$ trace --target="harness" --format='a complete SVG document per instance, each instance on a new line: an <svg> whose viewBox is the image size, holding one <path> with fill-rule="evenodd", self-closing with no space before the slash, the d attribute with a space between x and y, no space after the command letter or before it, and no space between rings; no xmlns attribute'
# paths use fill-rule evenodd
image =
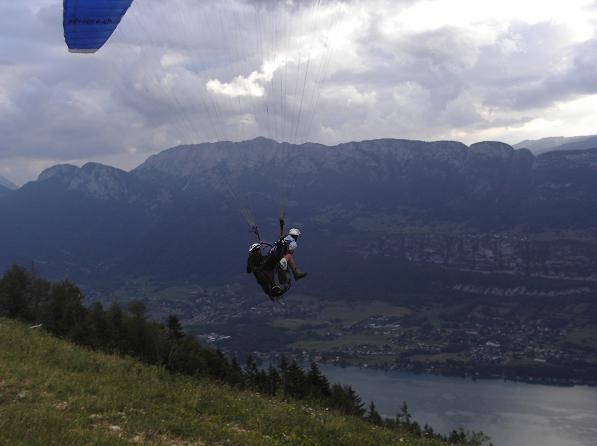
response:
<svg viewBox="0 0 597 446"><path fill-rule="evenodd" d="M277 241L275 242L270 253L271 256L275 258L276 262L278 262L287 254L289 249L289 245L287 241L282 237Z"/></svg>
<svg viewBox="0 0 597 446"><path fill-rule="evenodd" d="M290 288L291 282L286 268L280 266L280 262L289 251L289 243L284 237L284 220L280 218L280 238L272 244L262 241L257 226L253 226L251 230L257 238L258 242L253 245L250 251L247 269L248 273L253 273L266 292L272 299L276 298L278 299ZM270 286L276 285L281 290L279 294L274 295L267 291L267 286L262 283L263 279L267 281L271 284ZM269 251L265 251L269 246Z"/></svg>

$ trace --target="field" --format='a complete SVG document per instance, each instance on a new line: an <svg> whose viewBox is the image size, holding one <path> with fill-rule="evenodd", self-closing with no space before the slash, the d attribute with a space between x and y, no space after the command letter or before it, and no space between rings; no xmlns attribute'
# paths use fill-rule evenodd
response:
<svg viewBox="0 0 597 446"><path fill-rule="evenodd" d="M269 445L397 445L434 446L442 443L373 426L357 418L345 417L317 405L264 397L255 393L233 389L213 381L174 375L161 368L146 366L132 359L95 353L54 338L40 329L34 329L6 319L0 320L0 445L52 446L59 445L240 445L246 446Z"/></svg>

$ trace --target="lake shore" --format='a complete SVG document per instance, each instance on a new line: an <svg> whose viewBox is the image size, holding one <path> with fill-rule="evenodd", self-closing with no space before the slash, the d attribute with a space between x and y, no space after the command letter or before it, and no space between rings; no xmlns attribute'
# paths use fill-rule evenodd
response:
<svg viewBox="0 0 597 446"><path fill-rule="evenodd" d="M419 423L428 423L441 433L460 427L474 431L482 431L490 436L495 446L583 446L592 445L597 437L597 388L583 385L559 386L481 378L474 380L460 377L435 375L393 370L385 370L351 366L340 367L329 364L321 364L322 372L333 382L352 385L366 404L373 400L381 414L388 416L395 416L403 402L407 402L410 411Z"/></svg>

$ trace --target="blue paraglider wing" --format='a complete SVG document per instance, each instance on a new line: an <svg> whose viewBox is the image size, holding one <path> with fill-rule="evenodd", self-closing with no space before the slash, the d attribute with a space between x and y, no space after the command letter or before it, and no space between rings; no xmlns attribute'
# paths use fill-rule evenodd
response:
<svg viewBox="0 0 597 446"><path fill-rule="evenodd" d="M63 23L65 40L70 52L83 53L94 53L105 44L117 27L131 4L133 0L63 0Z"/></svg>

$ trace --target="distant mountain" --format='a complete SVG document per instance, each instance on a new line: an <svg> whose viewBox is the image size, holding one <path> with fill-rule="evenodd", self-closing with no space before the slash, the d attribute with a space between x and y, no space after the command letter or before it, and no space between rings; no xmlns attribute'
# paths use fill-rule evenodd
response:
<svg viewBox="0 0 597 446"><path fill-rule="evenodd" d="M526 150L517 151L504 143L488 142L474 144L470 148L458 142L427 142L400 140L380 140L346 144L330 147L315 144L293 145L260 138L238 144L224 143L177 147L153 156L130 174L151 184L166 186L171 190L181 187L188 191L196 190L200 193L209 187L219 189L226 196L229 188L242 190L244 199L254 198L257 206L274 207L281 197L300 202L300 206L313 212L321 212L322 207L344 206L348 212L363 216L365 209L378 212L399 207L402 214L412 213L413 217L446 218L462 223L467 222L480 225L495 224L489 220L511 218L507 215L487 214L496 206L500 207L507 201L514 207L520 205L520 188L527 188L534 157ZM497 193L499 203L485 198ZM357 202L363 209L353 209Z"/></svg>
<svg viewBox="0 0 597 446"><path fill-rule="evenodd" d="M141 276L167 281L209 284L251 284L251 278L242 272L247 246L251 239L241 215L250 209L257 218L264 238L275 237L279 204L287 203L288 223L304 230L297 261L312 273L301 289L314 295L379 296L430 288L481 290L517 289L532 276L548 291L567 287L553 283L568 280L591 285L597 281L597 150L557 152L534 156L530 151L491 141L468 146L451 141L428 142L390 139L347 143L332 147L316 144L291 145L260 138L237 143L225 142L175 147L153 156L130 172L90 162L81 168L65 165L52 167L15 192L0 198L0 268L16 261L27 265L33 261L50 277L70 277L90 286L122 287ZM507 280L498 287L489 274L504 273Z"/></svg>
<svg viewBox="0 0 597 446"><path fill-rule="evenodd" d="M11 190L15 190L19 187L17 186L9 180L2 176L0 176L0 186Z"/></svg>
<svg viewBox="0 0 597 446"><path fill-rule="evenodd" d="M39 176L37 182L27 184L28 188L42 187L46 188L50 186L58 187L65 191L77 193L92 199L119 202L123 201L131 203L148 198L152 190L147 184L139 182L135 177L122 170L97 163L88 163L80 168L67 164L54 166L43 171Z"/></svg>
<svg viewBox="0 0 597 446"><path fill-rule="evenodd" d="M514 145L513 147L518 149L527 148L537 155L551 151L570 150L580 150L597 148L597 135L590 135L588 136L562 137L550 137L537 140L526 140Z"/></svg>
<svg viewBox="0 0 597 446"><path fill-rule="evenodd" d="M0 185L0 196L6 195L11 193L12 191L12 190L4 186Z"/></svg>

